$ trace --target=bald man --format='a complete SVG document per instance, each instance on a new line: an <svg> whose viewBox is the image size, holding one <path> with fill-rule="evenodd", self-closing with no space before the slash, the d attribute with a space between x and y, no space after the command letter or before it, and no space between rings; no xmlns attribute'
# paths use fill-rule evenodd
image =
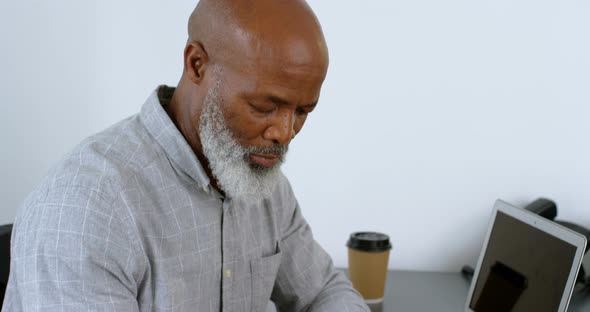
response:
<svg viewBox="0 0 590 312"><path fill-rule="evenodd" d="M62 162L56 166L26 200L15 221L12 244L11 272L3 311L265 311L272 300L280 311L369 311L362 299L343 275L334 269L329 255L315 242L290 186L280 169L290 142L302 128L307 117L316 107L328 64L328 52L319 23L307 4L300 0L264 0L252 1L202 0L189 19L189 38L184 53L184 69L177 88L161 86L149 97L139 113L85 140Z"/></svg>

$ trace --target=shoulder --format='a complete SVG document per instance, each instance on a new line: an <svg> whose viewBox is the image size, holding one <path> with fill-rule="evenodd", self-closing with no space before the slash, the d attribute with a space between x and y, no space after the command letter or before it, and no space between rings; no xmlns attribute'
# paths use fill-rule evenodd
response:
<svg viewBox="0 0 590 312"><path fill-rule="evenodd" d="M117 195L135 175L161 155L154 140L147 132L140 121L138 115L134 115L98 133L87 138L80 143L59 163L55 166L44 180L41 187L46 190L67 188L93 190L106 200L113 200Z"/></svg>
<svg viewBox="0 0 590 312"><path fill-rule="evenodd" d="M15 240L13 245L15 254L27 255L34 252L34 248L52 248L54 254L70 256L70 252L77 252L89 244L99 253L107 247L117 250L117 254L124 255L127 250L138 249L132 221L120 205L116 204L119 193L124 189L130 179L158 156L158 151L136 116L132 116L84 140L59 162L25 200L18 212L15 221Z"/></svg>
<svg viewBox="0 0 590 312"><path fill-rule="evenodd" d="M90 221L99 236L104 225L130 222L123 217L124 213L114 204L120 193L133 178L146 166L162 155L146 131L136 114L84 140L79 144L55 166L35 189L29 195L17 213L15 224L29 225L33 228L52 228L57 230L69 226L77 228Z"/></svg>

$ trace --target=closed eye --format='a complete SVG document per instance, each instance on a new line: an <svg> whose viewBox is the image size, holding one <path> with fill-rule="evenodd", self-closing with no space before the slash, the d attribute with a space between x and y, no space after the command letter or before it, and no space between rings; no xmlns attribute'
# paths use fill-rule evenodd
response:
<svg viewBox="0 0 590 312"><path fill-rule="evenodd" d="M297 108L296 112L298 116L305 116L312 112L315 108L317 104L317 102L307 105L303 106L301 106Z"/></svg>
<svg viewBox="0 0 590 312"><path fill-rule="evenodd" d="M300 108L299 107L296 111L297 115L300 116L305 116L311 112L304 109Z"/></svg>
<svg viewBox="0 0 590 312"><path fill-rule="evenodd" d="M272 104L255 104L251 102L248 102L249 105L256 111L260 113L269 114L275 111L277 107L276 105Z"/></svg>

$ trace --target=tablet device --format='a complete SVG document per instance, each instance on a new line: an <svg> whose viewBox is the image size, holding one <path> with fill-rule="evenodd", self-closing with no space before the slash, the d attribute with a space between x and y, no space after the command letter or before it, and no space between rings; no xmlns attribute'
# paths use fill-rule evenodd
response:
<svg viewBox="0 0 590 312"><path fill-rule="evenodd" d="M586 244L586 238L580 234L523 209L512 206L504 201L498 200L495 204L484 243L472 281L465 308L465 312L566 312L581 264Z"/></svg>

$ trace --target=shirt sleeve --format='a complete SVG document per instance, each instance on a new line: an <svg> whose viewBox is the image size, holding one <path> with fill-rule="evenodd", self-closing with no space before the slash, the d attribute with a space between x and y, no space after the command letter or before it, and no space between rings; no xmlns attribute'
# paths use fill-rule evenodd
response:
<svg viewBox="0 0 590 312"><path fill-rule="evenodd" d="M343 273L334 268L331 258L314 239L310 227L301 214L301 210L288 185L287 198L283 198L283 204L290 203L292 207L289 214L284 216L283 235L280 245L282 255L277 278L271 299L275 302L279 311L322 311L326 312L359 311L369 311L361 296L353 288L350 282Z"/></svg>
<svg viewBox="0 0 590 312"><path fill-rule="evenodd" d="M140 279L142 265L137 248L132 242L136 241L127 219L122 216L95 190L69 186L50 189L42 199L25 205L15 221L11 245L12 254L10 275L4 305L2 311L113 311L126 312L138 311L138 304L136 299L138 286L136 281Z"/></svg>

